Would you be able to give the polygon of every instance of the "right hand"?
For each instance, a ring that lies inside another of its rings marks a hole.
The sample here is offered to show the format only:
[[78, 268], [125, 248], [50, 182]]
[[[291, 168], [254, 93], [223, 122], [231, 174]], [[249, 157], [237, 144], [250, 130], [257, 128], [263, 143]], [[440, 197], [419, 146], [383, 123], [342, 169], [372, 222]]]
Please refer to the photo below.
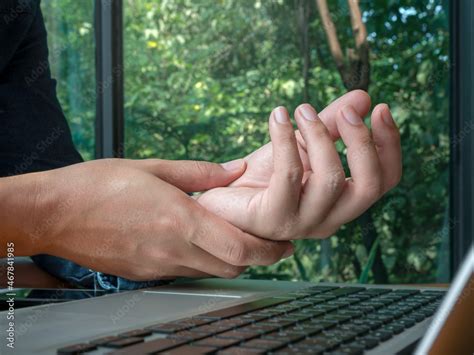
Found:
[[32, 242], [37, 243], [36, 251], [65, 258], [92, 269], [134, 280], [164, 279], [178, 277], [203, 277], [211, 275], [228, 278], [237, 276], [249, 265], [269, 265], [293, 253], [292, 243], [268, 241], [245, 233], [202, 207], [184, 192], [203, 190], [219, 186], [225, 186], [241, 175], [245, 169], [245, 163], [241, 160], [234, 169], [228, 170], [217, 164], [187, 161], [104, 159], [79, 164], [42, 173], [44, 177], [38, 188], [37, 207], [34, 212], [35, 232], [30, 234]]

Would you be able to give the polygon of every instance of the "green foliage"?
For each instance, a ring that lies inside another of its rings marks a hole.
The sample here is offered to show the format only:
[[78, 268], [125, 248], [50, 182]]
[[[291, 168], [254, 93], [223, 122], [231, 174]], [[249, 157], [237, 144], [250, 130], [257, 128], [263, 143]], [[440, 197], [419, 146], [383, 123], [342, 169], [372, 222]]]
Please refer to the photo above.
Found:
[[[302, 102], [304, 85], [301, 44], [294, 1], [226, 0], [124, 0], [125, 19], [126, 156], [133, 158], [196, 159], [224, 161], [244, 156], [268, 141], [267, 119], [271, 109], [283, 104], [291, 111]], [[371, 84], [369, 90], [374, 104], [385, 101], [390, 105], [402, 135], [404, 174], [401, 184], [372, 209], [374, 224], [367, 227], [376, 229], [390, 283], [433, 282], [448, 264], [440, 256], [439, 249], [453, 224], [447, 219], [449, 142], [448, 135], [448, 29], [446, 11], [441, 0], [423, 1], [419, 0], [391, 1], [362, 1], [361, 7], [369, 35], [371, 70]], [[47, 17], [50, 40], [67, 36], [69, 45], [60, 61], [52, 64], [59, 81], [60, 98], [72, 126], [76, 142], [86, 158], [91, 158], [93, 143], [92, 124], [94, 108], [89, 100], [93, 81], [93, 39], [90, 33], [82, 34], [84, 25], [92, 21], [92, 4], [69, 0], [43, 1], [43, 8], [49, 7], [50, 13], [63, 16], [59, 20], [53, 15]], [[372, 257], [362, 244], [360, 225], [350, 222], [326, 241], [297, 241], [295, 256], [272, 266], [249, 268], [249, 277], [337, 281], [356, 281]], [[309, 83], [310, 102], [319, 110], [345, 91], [331, 56], [314, 1], [310, 1], [311, 9], [309, 31], [311, 65]], [[354, 45], [346, 1], [329, 2], [343, 50]], [[363, 278], [370, 281], [372, 276], [367, 267]], [[73, 56], [76, 64], [63, 67]], [[51, 27], [54, 21], [67, 29]], [[345, 147], [338, 143], [338, 147], [342, 153]], [[78, 102], [79, 111], [72, 103]]]
[[95, 85], [91, 85], [95, 80], [95, 57], [93, 16], [94, 0], [46, 0], [41, 2], [42, 11], [48, 34], [49, 60], [53, 77], [58, 81], [57, 91], [58, 97], [70, 125], [75, 145], [84, 158], [88, 160], [94, 158], [94, 129], [95, 107]]

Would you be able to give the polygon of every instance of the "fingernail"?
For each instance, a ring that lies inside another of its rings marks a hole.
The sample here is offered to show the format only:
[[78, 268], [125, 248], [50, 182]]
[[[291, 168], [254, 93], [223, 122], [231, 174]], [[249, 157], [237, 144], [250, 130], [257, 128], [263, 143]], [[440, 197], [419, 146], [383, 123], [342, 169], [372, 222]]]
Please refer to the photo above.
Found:
[[287, 249], [283, 255], [282, 258], [287, 258], [293, 255], [294, 253], [294, 248], [292, 244], [287, 248]]
[[348, 123], [355, 126], [360, 125], [362, 124], [362, 120], [359, 115], [352, 106], [344, 106], [342, 109], [342, 115]]
[[233, 171], [240, 170], [242, 167], [243, 163], [243, 159], [238, 159], [223, 163], [221, 165], [225, 170], [229, 171]]
[[382, 112], [382, 117], [385, 123], [386, 124], [391, 127], [395, 126], [395, 124], [393, 120], [391, 113], [390, 115], [390, 110], [388, 106], [388, 104], [385, 110], [384, 108]]
[[299, 107], [299, 110], [304, 118], [309, 121], [315, 121], [317, 118], [317, 114], [315, 110], [309, 105], [303, 105]]
[[289, 122], [288, 115], [286, 111], [283, 107], [278, 107], [273, 111], [274, 117], [278, 123], [283, 124], [287, 123]]

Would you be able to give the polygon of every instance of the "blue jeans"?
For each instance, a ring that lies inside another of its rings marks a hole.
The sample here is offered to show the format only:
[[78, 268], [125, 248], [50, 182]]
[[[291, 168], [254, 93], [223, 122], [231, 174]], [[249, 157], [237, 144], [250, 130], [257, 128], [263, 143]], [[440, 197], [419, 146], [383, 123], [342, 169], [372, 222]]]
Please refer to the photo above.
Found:
[[171, 282], [162, 280], [140, 281], [133, 281], [120, 277], [98, 272], [88, 269], [68, 260], [53, 256], [43, 254], [34, 256], [31, 258], [38, 266], [50, 274], [75, 286], [91, 289], [116, 290], [130, 290], [161, 285]]

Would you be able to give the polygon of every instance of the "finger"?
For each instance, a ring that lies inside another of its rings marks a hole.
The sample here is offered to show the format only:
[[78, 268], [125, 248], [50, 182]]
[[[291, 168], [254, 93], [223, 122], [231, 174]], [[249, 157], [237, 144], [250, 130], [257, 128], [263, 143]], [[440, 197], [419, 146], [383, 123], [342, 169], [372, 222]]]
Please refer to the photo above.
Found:
[[342, 138], [347, 147], [347, 153], [348, 163], [351, 174], [351, 179], [346, 182], [343, 192], [324, 222], [319, 228], [318, 236], [325, 236], [333, 231], [341, 225], [356, 218], [375, 202], [381, 195], [383, 191], [383, 184], [381, 168], [376, 150], [369, 131], [356, 111], [350, 106], [344, 106], [336, 118], [338, 128]]
[[146, 160], [129, 160], [135, 167], [145, 170], [186, 192], [202, 191], [217, 187], [226, 186], [242, 175], [247, 165], [243, 159], [239, 159], [222, 164], [213, 163], [202, 161], [178, 161], [154, 159], [148, 159]]
[[[328, 130], [333, 140], [337, 140], [340, 136], [337, 128], [336, 117], [339, 111], [345, 106], [351, 105], [361, 117], [365, 117], [369, 113], [371, 102], [370, 97], [364, 90], [353, 90], [336, 99], [318, 114], [320, 118]], [[298, 141], [305, 149], [306, 143], [299, 132], [296, 134]]]
[[185, 258], [183, 258], [183, 266], [184, 266], [192, 270], [197, 270], [204, 273], [224, 278], [234, 278], [240, 275], [247, 267], [241, 266], [237, 266], [226, 263], [220, 259], [208, 253], [208, 252], [193, 244], [190, 244], [190, 249]]
[[308, 225], [311, 227], [320, 224], [329, 212], [331, 208], [341, 194], [345, 180], [345, 174], [338, 153], [327, 129], [320, 119], [312, 106], [308, 104], [303, 104], [298, 107], [295, 112], [295, 118], [301, 133], [307, 145], [307, 151], [312, 172], [304, 185], [304, 191], [300, 203], [300, 214], [302, 221], [302, 225]]
[[166, 276], [166, 278], [160, 278], [163, 279], [173, 279], [178, 277], [199, 278], [206, 278], [213, 277], [214, 275], [190, 268], [182, 266], [177, 266], [172, 268], [169, 272], [169, 276]]
[[296, 212], [298, 207], [300, 193], [303, 174], [303, 168], [297, 146], [296, 139], [289, 115], [287, 111], [284, 107], [276, 107], [270, 116], [269, 123], [269, 129], [272, 143], [274, 172], [270, 180], [269, 187], [267, 191], [271, 207], [278, 206], [274, 211], [275, 215], [271, 216], [271, 220], [278, 221], [283, 221]]
[[228, 264], [237, 266], [260, 265], [270, 265], [278, 261], [283, 257], [289, 257], [293, 252], [293, 247], [291, 243], [287, 242], [276, 242], [263, 239], [253, 236], [244, 232], [210, 212], [201, 207], [195, 202], [197, 207], [193, 215], [196, 220], [191, 224], [195, 227], [192, 233], [190, 242], [199, 247]]
[[379, 104], [373, 110], [371, 118], [371, 123], [373, 138], [381, 166], [383, 178], [383, 191], [386, 192], [396, 186], [400, 180], [402, 173], [402, 157], [401, 150], [400, 135], [390, 112], [388, 105], [384, 104]]

